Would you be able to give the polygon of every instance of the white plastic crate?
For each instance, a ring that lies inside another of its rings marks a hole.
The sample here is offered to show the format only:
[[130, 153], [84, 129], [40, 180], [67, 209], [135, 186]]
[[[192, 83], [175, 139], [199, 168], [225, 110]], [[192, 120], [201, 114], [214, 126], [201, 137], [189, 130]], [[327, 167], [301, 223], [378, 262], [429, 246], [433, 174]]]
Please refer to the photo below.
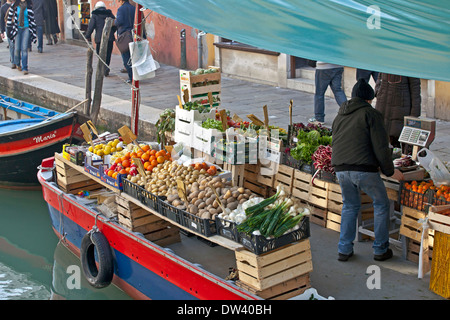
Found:
[[221, 139], [223, 136], [225, 134], [215, 129], [207, 129], [202, 127], [202, 122], [197, 120], [194, 124], [194, 131], [192, 148], [203, 152], [210, 155], [213, 149], [213, 144], [216, 139]]
[[176, 142], [182, 142], [185, 146], [193, 147], [194, 129], [194, 121], [203, 121], [209, 118], [215, 118], [215, 110], [213, 110], [208, 113], [201, 113], [196, 110], [192, 110], [188, 111], [183, 109], [181, 109], [178, 104], [175, 108], [176, 113], [175, 116], [175, 127], [174, 138]]

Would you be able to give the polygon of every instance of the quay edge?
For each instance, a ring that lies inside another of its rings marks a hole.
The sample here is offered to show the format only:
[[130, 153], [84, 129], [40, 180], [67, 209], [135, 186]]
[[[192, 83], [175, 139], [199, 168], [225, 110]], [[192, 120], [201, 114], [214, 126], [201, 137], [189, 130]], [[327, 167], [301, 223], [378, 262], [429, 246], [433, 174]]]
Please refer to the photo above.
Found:
[[[10, 68], [4, 66], [0, 66], [0, 93], [2, 93], [34, 104], [39, 105], [61, 112], [65, 111], [79, 103], [85, 99], [85, 89], [36, 75], [29, 75], [25, 76]], [[99, 114], [97, 127], [114, 132], [124, 125], [131, 126], [131, 89], [130, 96], [125, 99], [120, 99], [107, 95], [103, 94], [102, 97], [101, 109]], [[140, 139], [152, 141], [156, 139], [156, 129], [155, 124], [158, 119], [161, 110], [140, 104], [139, 135]], [[75, 109], [82, 112], [83, 105]]]

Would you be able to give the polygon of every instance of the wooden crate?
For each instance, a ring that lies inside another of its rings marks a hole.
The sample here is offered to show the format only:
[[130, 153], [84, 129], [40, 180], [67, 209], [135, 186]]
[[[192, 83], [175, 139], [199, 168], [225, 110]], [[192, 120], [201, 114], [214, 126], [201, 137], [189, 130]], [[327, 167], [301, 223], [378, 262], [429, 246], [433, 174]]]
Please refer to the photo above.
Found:
[[402, 213], [400, 230], [400, 234], [410, 239], [412, 239], [420, 243], [421, 239], [422, 229], [422, 224], [417, 220], [421, 219], [425, 219], [426, 213], [422, 211], [408, 207], [402, 205]]
[[[418, 264], [419, 260], [420, 246], [420, 242], [415, 241], [411, 239], [407, 242], [406, 247], [406, 260], [413, 262], [417, 264]], [[429, 242], [428, 240], [429, 245], [428, 249], [429, 255], [429, 261], [431, 264], [432, 258], [433, 247], [434, 239], [434, 232], [429, 233]]]
[[445, 210], [450, 209], [450, 205], [442, 205], [440, 206], [433, 206], [429, 208], [428, 218], [429, 220], [429, 224], [432, 229], [443, 233], [450, 234], [450, 216], [448, 216], [438, 213]]
[[430, 284], [429, 286], [430, 290], [443, 297], [449, 300], [450, 296], [450, 235], [442, 232], [436, 231], [434, 240], [433, 259], [431, 268], [430, 279]]
[[237, 268], [239, 273], [239, 280], [249, 286], [260, 291], [273, 287], [289, 280], [311, 272], [313, 270], [309, 238], [302, 241], [291, 244], [262, 255], [257, 255], [245, 249], [239, 249], [235, 251]]
[[264, 299], [269, 300], [286, 300], [301, 294], [307, 289], [311, 287], [310, 282], [310, 275], [311, 274], [307, 273], [289, 280], [283, 282], [277, 285], [271, 287], [264, 290], [258, 290], [240, 281], [241, 280], [236, 281], [236, 285]]
[[245, 164], [244, 171], [244, 179], [251, 182], [256, 183], [262, 186], [265, 186], [271, 188], [274, 186], [274, 177], [276, 173], [275, 163], [271, 163], [267, 165], [263, 165], [259, 161], [258, 164]]
[[118, 220], [120, 224], [134, 232], [138, 232], [143, 234], [145, 238], [159, 245], [163, 246], [180, 241], [179, 228], [173, 225], [169, 222], [151, 213], [145, 209], [117, 195], [116, 200], [118, 212]]
[[[216, 106], [220, 105], [221, 79], [221, 75], [220, 68], [216, 67], [208, 67], [211, 68], [217, 69], [217, 72], [197, 75], [193, 75], [187, 70], [180, 70], [180, 89], [181, 97], [184, 97], [184, 90], [188, 89], [188, 101], [197, 101], [199, 100], [201, 101], [206, 99], [206, 101], [200, 103], [202, 104], [209, 105], [208, 96], [209, 93], [213, 94], [213, 97], [219, 100], [212, 105]], [[216, 82], [213, 84], [208, 84], [208, 82]], [[183, 101], [186, 103], [187, 101]]]
[[55, 164], [57, 184], [64, 192], [69, 193], [76, 194], [82, 191], [91, 191], [98, 190], [104, 187], [87, 175], [73, 168], [62, 161], [57, 157], [55, 157]]
[[292, 193], [292, 189], [294, 174], [294, 168], [290, 167], [286, 165], [280, 164], [277, 169], [274, 179], [273, 187], [277, 189], [278, 185], [282, 185], [283, 186], [286, 193], [290, 194]]
[[295, 169], [294, 168], [294, 173], [293, 178], [291, 195], [301, 200], [308, 202], [309, 200], [310, 183], [312, 178], [312, 175], [308, 173], [300, 171], [301, 170]]

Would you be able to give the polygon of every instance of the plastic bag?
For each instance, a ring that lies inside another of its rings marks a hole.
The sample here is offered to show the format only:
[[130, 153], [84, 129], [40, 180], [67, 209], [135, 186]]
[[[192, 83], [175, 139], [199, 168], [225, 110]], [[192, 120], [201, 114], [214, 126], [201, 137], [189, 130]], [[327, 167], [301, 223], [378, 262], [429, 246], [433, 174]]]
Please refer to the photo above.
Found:
[[129, 43], [131, 59], [132, 63], [133, 79], [137, 80], [141, 80], [155, 77], [155, 72], [160, 66], [158, 62], [154, 60], [150, 52], [149, 46], [149, 42], [147, 40], [138, 41]]
[[450, 174], [446, 167], [431, 151], [426, 148], [422, 148], [417, 155], [418, 160], [421, 166], [425, 168], [425, 170], [429, 173], [431, 178], [436, 186], [446, 185], [450, 185]]

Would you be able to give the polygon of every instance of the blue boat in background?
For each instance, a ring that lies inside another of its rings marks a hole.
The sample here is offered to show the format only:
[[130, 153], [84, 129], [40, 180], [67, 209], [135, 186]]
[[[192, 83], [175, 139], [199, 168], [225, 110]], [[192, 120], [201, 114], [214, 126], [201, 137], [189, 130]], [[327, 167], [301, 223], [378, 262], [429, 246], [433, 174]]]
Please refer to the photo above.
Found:
[[4, 170], [0, 170], [0, 187], [17, 188], [37, 188], [39, 185], [36, 174], [43, 159], [53, 156], [56, 151], [60, 152], [64, 143], [76, 143], [82, 139], [82, 134], [79, 128], [82, 117], [75, 112], [62, 113], [3, 95], [0, 95], [0, 161]]

